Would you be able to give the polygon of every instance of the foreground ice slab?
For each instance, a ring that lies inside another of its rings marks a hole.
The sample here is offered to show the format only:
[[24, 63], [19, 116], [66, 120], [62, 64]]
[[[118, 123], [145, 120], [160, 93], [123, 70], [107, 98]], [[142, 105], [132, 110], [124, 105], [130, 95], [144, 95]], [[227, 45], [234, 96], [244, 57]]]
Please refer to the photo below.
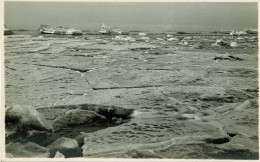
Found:
[[9, 153], [5, 156], [10, 157], [28, 158], [49, 158], [50, 156], [49, 149], [43, 147], [31, 142], [26, 143], [22, 143], [18, 142], [19, 143], [8, 143], [6, 146], [6, 152]]
[[6, 136], [12, 140], [12, 138], [29, 138], [29, 136], [31, 136], [36, 133], [35, 131], [48, 131], [52, 130], [52, 126], [45, 118], [45, 117], [32, 107], [31, 106], [27, 106], [13, 105], [15, 106], [10, 106], [6, 108], [6, 116], [5, 120], [6, 124]]
[[62, 137], [58, 139], [50, 145], [46, 147], [50, 150], [50, 156], [53, 157], [54, 157], [55, 154], [60, 153], [60, 155], [68, 155], [77, 156], [81, 156], [82, 152], [83, 151], [79, 148], [78, 143], [75, 139], [65, 138], [67, 137]]

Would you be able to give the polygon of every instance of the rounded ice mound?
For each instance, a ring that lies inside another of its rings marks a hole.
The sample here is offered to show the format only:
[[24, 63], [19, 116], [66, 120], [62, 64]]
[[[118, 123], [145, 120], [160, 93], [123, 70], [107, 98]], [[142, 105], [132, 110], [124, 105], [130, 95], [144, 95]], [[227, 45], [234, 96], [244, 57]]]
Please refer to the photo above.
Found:
[[51, 124], [45, 119], [45, 117], [32, 107], [30, 106], [13, 105], [6, 108], [5, 122], [6, 124], [6, 136], [8, 137], [13, 135], [18, 136], [24, 138], [26, 138], [26, 136], [30, 136], [30, 132], [31, 130], [42, 131], [48, 132], [53, 129]]
[[65, 156], [61, 153], [58, 151], [57, 151], [54, 157], [55, 158], [65, 158]]
[[57, 131], [64, 127], [69, 126], [74, 126], [78, 125], [87, 124], [89, 125], [94, 124], [99, 121], [103, 121], [106, 120], [106, 117], [98, 114], [96, 112], [87, 110], [77, 109], [73, 109], [68, 111], [62, 116], [57, 117], [54, 121], [53, 124], [55, 131]]
[[78, 147], [78, 143], [77, 142], [75, 139], [71, 139], [66, 137], [62, 137], [58, 139], [50, 145], [49, 144], [48, 148], [55, 149], [60, 149], [58, 148], [65, 149], [71, 149], [76, 148]]
[[11, 122], [11, 123], [24, 125], [31, 126], [44, 130], [51, 130], [52, 128], [51, 124], [45, 119], [45, 117], [32, 107], [27, 105], [21, 106], [23, 105], [14, 105], [6, 108], [6, 122]]
[[78, 142], [74, 139], [69, 138], [65, 137], [61, 137], [52, 143], [51, 145], [47, 146], [47, 147], [50, 151], [50, 155], [51, 157], [55, 157], [56, 154], [57, 156], [57, 152], [62, 153], [60, 154], [65, 155], [65, 157], [77, 157], [82, 156], [82, 150], [79, 146]]

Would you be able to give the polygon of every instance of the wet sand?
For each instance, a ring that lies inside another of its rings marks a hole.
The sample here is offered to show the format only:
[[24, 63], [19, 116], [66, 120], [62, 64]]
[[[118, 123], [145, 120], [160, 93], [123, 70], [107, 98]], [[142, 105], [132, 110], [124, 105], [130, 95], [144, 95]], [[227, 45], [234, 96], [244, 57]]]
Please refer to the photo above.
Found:
[[[88, 34], [81, 36], [24, 35], [17, 35], [5, 36], [5, 77], [6, 105], [31, 105], [44, 115], [48, 121], [53, 121], [71, 108], [67, 105], [89, 104], [121, 107], [134, 110], [131, 118], [122, 124], [110, 126], [106, 123], [100, 124], [98, 129], [89, 132], [86, 124], [86, 132], [83, 128], [71, 129], [73, 139], [77, 133], [77, 139], [81, 138], [83, 157], [90, 158], [100, 157], [131, 158], [166, 158], [181, 159], [206, 158], [229, 159], [258, 159], [258, 58], [257, 54], [258, 44], [256, 35], [238, 36], [232, 37], [226, 34], [217, 33], [197, 34], [174, 34], [173, 38], [177, 40], [166, 40], [172, 38], [165, 33], [150, 34], [146, 36], [141, 36], [134, 34], [127, 35], [135, 40], [119, 40], [113, 36]], [[211, 45], [219, 39], [223, 39], [227, 42], [237, 42], [239, 47], [221, 46]], [[56, 105], [63, 105], [62, 109], [52, 107]], [[183, 38], [188, 44], [180, 43]]]

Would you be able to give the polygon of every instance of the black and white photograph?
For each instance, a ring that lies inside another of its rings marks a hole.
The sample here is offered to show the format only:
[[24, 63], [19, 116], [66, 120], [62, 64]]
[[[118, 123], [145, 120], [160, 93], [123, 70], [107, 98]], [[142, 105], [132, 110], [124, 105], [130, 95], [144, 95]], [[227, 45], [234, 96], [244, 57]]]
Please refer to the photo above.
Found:
[[70, 159], [156, 159], [183, 160], [187, 159], [220, 160], [259, 160], [259, 147], [258, 58], [258, 1], [243, 1], [219, 2], [199, 1], [195, 2], [169, 1], [165, 2], [155, 1], [29, 1], [7, 1], [3, 2], [3, 41], [1, 45], [2, 63], [2, 94], [1, 108], [3, 120], [2, 142], [4, 160], [43, 158], [47, 160]]

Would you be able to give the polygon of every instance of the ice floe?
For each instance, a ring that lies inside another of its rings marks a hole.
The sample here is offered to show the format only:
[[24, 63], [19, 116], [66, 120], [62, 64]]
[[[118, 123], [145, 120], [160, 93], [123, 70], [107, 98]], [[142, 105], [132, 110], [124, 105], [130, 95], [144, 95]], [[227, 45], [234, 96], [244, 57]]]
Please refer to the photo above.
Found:
[[107, 25], [103, 23], [99, 31], [99, 33], [104, 34], [122, 34], [122, 31], [117, 27], [111, 25]]
[[83, 34], [81, 30], [77, 29], [71, 28], [70, 29], [62, 27], [63, 26], [55, 27], [48, 25], [40, 25], [38, 29], [39, 32], [43, 34], [50, 34], [65, 35], [81, 35]]
[[172, 37], [166, 40], [170, 41], [179, 41], [179, 39], [175, 37]]
[[138, 34], [141, 36], [146, 36], [147, 34], [142, 32]]
[[231, 42], [230, 45], [230, 47], [238, 47], [238, 43], [236, 42]]
[[182, 40], [177, 44], [187, 46], [189, 43], [183, 39], [184, 40]]
[[6, 27], [5, 25], [4, 28], [4, 35], [11, 35], [15, 33], [11, 30], [7, 28]]
[[120, 40], [133, 42], [136, 41], [135, 39], [129, 36], [121, 35], [119, 35], [114, 38], [112, 39], [116, 40]]

